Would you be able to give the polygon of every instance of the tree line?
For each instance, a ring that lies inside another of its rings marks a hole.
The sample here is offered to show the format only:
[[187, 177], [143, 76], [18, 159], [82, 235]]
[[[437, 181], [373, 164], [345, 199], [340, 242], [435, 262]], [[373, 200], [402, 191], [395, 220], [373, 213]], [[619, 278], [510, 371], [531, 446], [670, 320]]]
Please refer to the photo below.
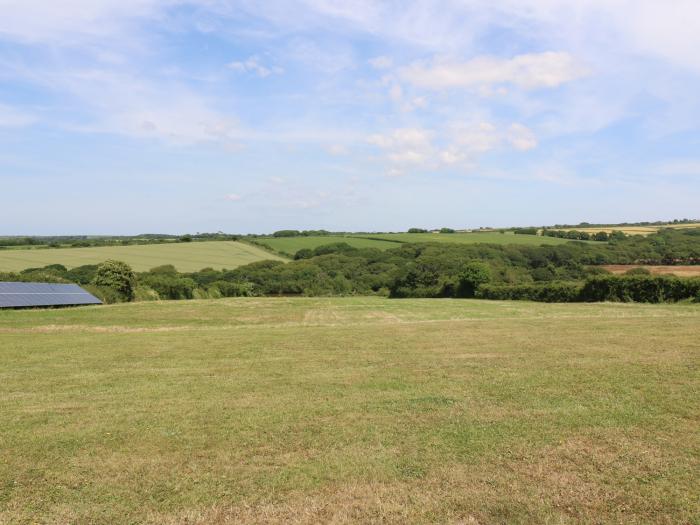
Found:
[[677, 230], [667, 229], [646, 237], [635, 236], [599, 244], [573, 242], [555, 246], [431, 243], [401, 244], [393, 249], [355, 248], [341, 242], [300, 250], [293, 261], [260, 261], [233, 269], [206, 268], [197, 272], [181, 273], [171, 265], [160, 266], [145, 272], [134, 273], [126, 264], [114, 261], [68, 269], [60, 265], [29, 269], [17, 274], [0, 274], [0, 280], [15, 280], [53, 282], [73, 282], [83, 285], [106, 302], [137, 300], [209, 298], [243, 296], [306, 295], [379, 295], [391, 297], [472, 297], [488, 299], [524, 299], [556, 302], [609, 300], [658, 302], [690, 299], [698, 296], [698, 279], [645, 275], [643, 270], [632, 270], [632, 275], [612, 276], [599, 266], [607, 264], [700, 264], [700, 229]]

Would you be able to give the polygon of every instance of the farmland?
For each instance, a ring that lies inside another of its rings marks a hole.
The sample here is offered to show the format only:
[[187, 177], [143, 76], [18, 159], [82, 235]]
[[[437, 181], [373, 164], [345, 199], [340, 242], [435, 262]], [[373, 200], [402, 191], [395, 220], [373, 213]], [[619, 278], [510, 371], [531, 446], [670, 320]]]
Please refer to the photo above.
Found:
[[395, 248], [400, 245], [395, 242], [369, 239], [351, 236], [331, 235], [326, 235], [322, 236], [307, 236], [285, 237], [265, 237], [257, 238], [256, 242], [264, 245], [277, 252], [287, 254], [292, 256], [298, 251], [305, 248], [310, 249], [314, 249], [320, 246], [335, 243], [343, 242], [355, 248], [371, 248], [384, 249]]
[[700, 401], [700, 359], [697, 342], [699, 305], [561, 304], [460, 300], [391, 300], [376, 298], [254, 298], [201, 301], [127, 304], [66, 310], [0, 311], [0, 444], [0, 523], [226, 523], [237, 522], [534, 523], [693, 523], [698, 517], [700, 442], [697, 432]]
[[573, 230], [594, 234], [600, 232], [612, 233], [614, 231], [620, 231], [628, 235], [647, 235], [655, 233], [663, 228], [686, 229], [700, 228], [700, 223], [681, 223], [677, 224], [654, 225], [642, 226], [626, 226], [622, 225], [616, 226], [586, 227], [564, 228], [551, 228], [549, 229], [562, 231]]
[[62, 264], [68, 268], [91, 264], [98, 264], [108, 259], [119, 259], [129, 264], [137, 271], [145, 271], [160, 265], [173, 264], [180, 272], [197, 271], [205, 267], [222, 268], [232, 268], [260, 260], [280, 258], [260, 248], [245, 243], [230, 241], [211, 241], [207, 242], [175, 243], [140, 245], [78, 248], [0, 250], [0, 271], [19, 271], [33, 267], [40, 267], [52, 264]]
[[637, 268], [645, 268], [653, 275], [675, 275], [679, 277], [700, 277], [700, 265], [616, 265], [603, 265], [600, 267], [616, 275], [623, 274], [630, 270]]
[[515, 235], [511, 233], [489, 233], [456, 233], [452, 234], [414, 233], [355, 234], [341, 235], [281, 237], [265, 237], [257, 238], [256, 241], [278, 252], [292, 255], [304, 248], [314, 249], [320, 246], [333, 243], [344, 242], [356, 248], [366, 248], [389, 249], [398, 247], [402, 243], [418, 243], [433, 242], [467, 244], [481, 243], [539, 245], [545, 244], [552, 245], [569, 242], [565, 239], [528, 235]]
[[561, 244], [569, 241], [565, 239], [532, 235], [516, 235], [510, 232], [498, 233], [500, 232], [474, 232], [472, 233], [455, 233], [449, 234], [427, 233], [401, 233], [366, 235], [368, 238], [407, 243], [412, 243], [435, 242], [468, 244], [481, 243], [504, 244], [515, 244], [539, 246], [544, 244], [551, 245]]

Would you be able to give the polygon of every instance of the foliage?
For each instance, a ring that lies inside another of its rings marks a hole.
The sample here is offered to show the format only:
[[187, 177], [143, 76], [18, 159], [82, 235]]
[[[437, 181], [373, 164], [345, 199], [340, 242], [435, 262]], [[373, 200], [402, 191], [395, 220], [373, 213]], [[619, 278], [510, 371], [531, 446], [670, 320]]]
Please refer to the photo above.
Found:
[[95, 286], [109, 288], [115, 291], [127, 301], [133, 300], [134, 296], [134, 289], [136, 285], [136, 277], [133, 271], [129, 265], [121, 261], [111, 260], [107, 260], [98, 266], [93, 283]]
[[556, 281], [547, 283], [536, 283], [512, 285], [496, 284], [484, 284], [479, 287], [476, 296], [476, 298], [502, 300], [527, 300], [543, 302], [574, 302], [579, 301], [582, 285], [575, 282], [560, 282]]

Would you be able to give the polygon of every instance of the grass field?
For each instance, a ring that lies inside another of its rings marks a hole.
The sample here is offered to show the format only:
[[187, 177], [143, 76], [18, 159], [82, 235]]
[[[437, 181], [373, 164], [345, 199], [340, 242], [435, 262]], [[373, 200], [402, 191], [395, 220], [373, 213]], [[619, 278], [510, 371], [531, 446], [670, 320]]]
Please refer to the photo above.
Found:
[[327, 236], [289, 237], [273, 237], [257, 238], [256, 241], [261, 243], [278, 252], [293, 255], [298, 251], [305, 248], [312, 249], [324, 245], [343, 242], [357, 248], [376, 248], [381, 249], [396, 248], [400, 244], [393, 242], [367, 239], [348, 236], [332, 235]]
[[381, 239], [397, 242], [413, 243], [428, 242], [440, 242], [463, 243], [469, 244], [478, 243], [509, 244], [541, 245], [546, 244], [551, 245], [569, 242], [569, 240], [557, 238], [531, 235], [516, 235], [512, 233], [485, 232], [483, 233], [463, 233], [445, 234], [423, 233], [403, 233], [387, 234], [367, 235], [366, 237]]
[[260, 260], [280, 258], [260, 248], [239, 242], [225, 241], [199, 242], [103, 247], [42, 249], [0, 250], [0, 271], [19, 271], [32, 267], [40, 267], [52, 264], [62, 264], [69, 268], [89, 264], [96, 264], [109, 259], [117, 259], [128, 263], [137, 271], [145, 271], [160, 265], [172, 264], [181, 272], [196, 271], [206, 267], [221, 268], [232, 268]]
[[561, 244], [569, 241], [565, 239], [527, 235], [515, 235], [511, 233], [489, 233], [421, 234], [395, 233], [393, 234], [351, 234], [347, 236], [324, 236], [265, 238], [258, 238], [257, 241], [263, 243], [273, 250], [292, 255], [301, 249], [306, 248], [312, 249], [322, 245], [340, 242], [344, 242], [358, 248], [370, 248], [387, 249], [399, 247], [401, 243], [443, 242], [460, 243], [470, 243], [521, 244], [533, 245], [550, 244]]
[[0, 523], [9, 523], [425, 523], [698, 523], [700, 490], [700, 362], [699, 305], [583, 304], [543, 304], [457, 300], [317, 299], [255, 298], [132, 304], [55, 310], [0, 311]]

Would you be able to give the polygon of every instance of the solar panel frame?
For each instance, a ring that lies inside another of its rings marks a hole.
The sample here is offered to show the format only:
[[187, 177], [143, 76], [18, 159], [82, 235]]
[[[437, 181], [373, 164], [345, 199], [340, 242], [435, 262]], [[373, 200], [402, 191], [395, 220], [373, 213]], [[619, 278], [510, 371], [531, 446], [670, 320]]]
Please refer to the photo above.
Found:
[[102, 304], [100, 300], [76, 284], [64, 284], [24, 282], [0, 282], [0, 308], [22, 308], [37, 307], [89, 305]]

